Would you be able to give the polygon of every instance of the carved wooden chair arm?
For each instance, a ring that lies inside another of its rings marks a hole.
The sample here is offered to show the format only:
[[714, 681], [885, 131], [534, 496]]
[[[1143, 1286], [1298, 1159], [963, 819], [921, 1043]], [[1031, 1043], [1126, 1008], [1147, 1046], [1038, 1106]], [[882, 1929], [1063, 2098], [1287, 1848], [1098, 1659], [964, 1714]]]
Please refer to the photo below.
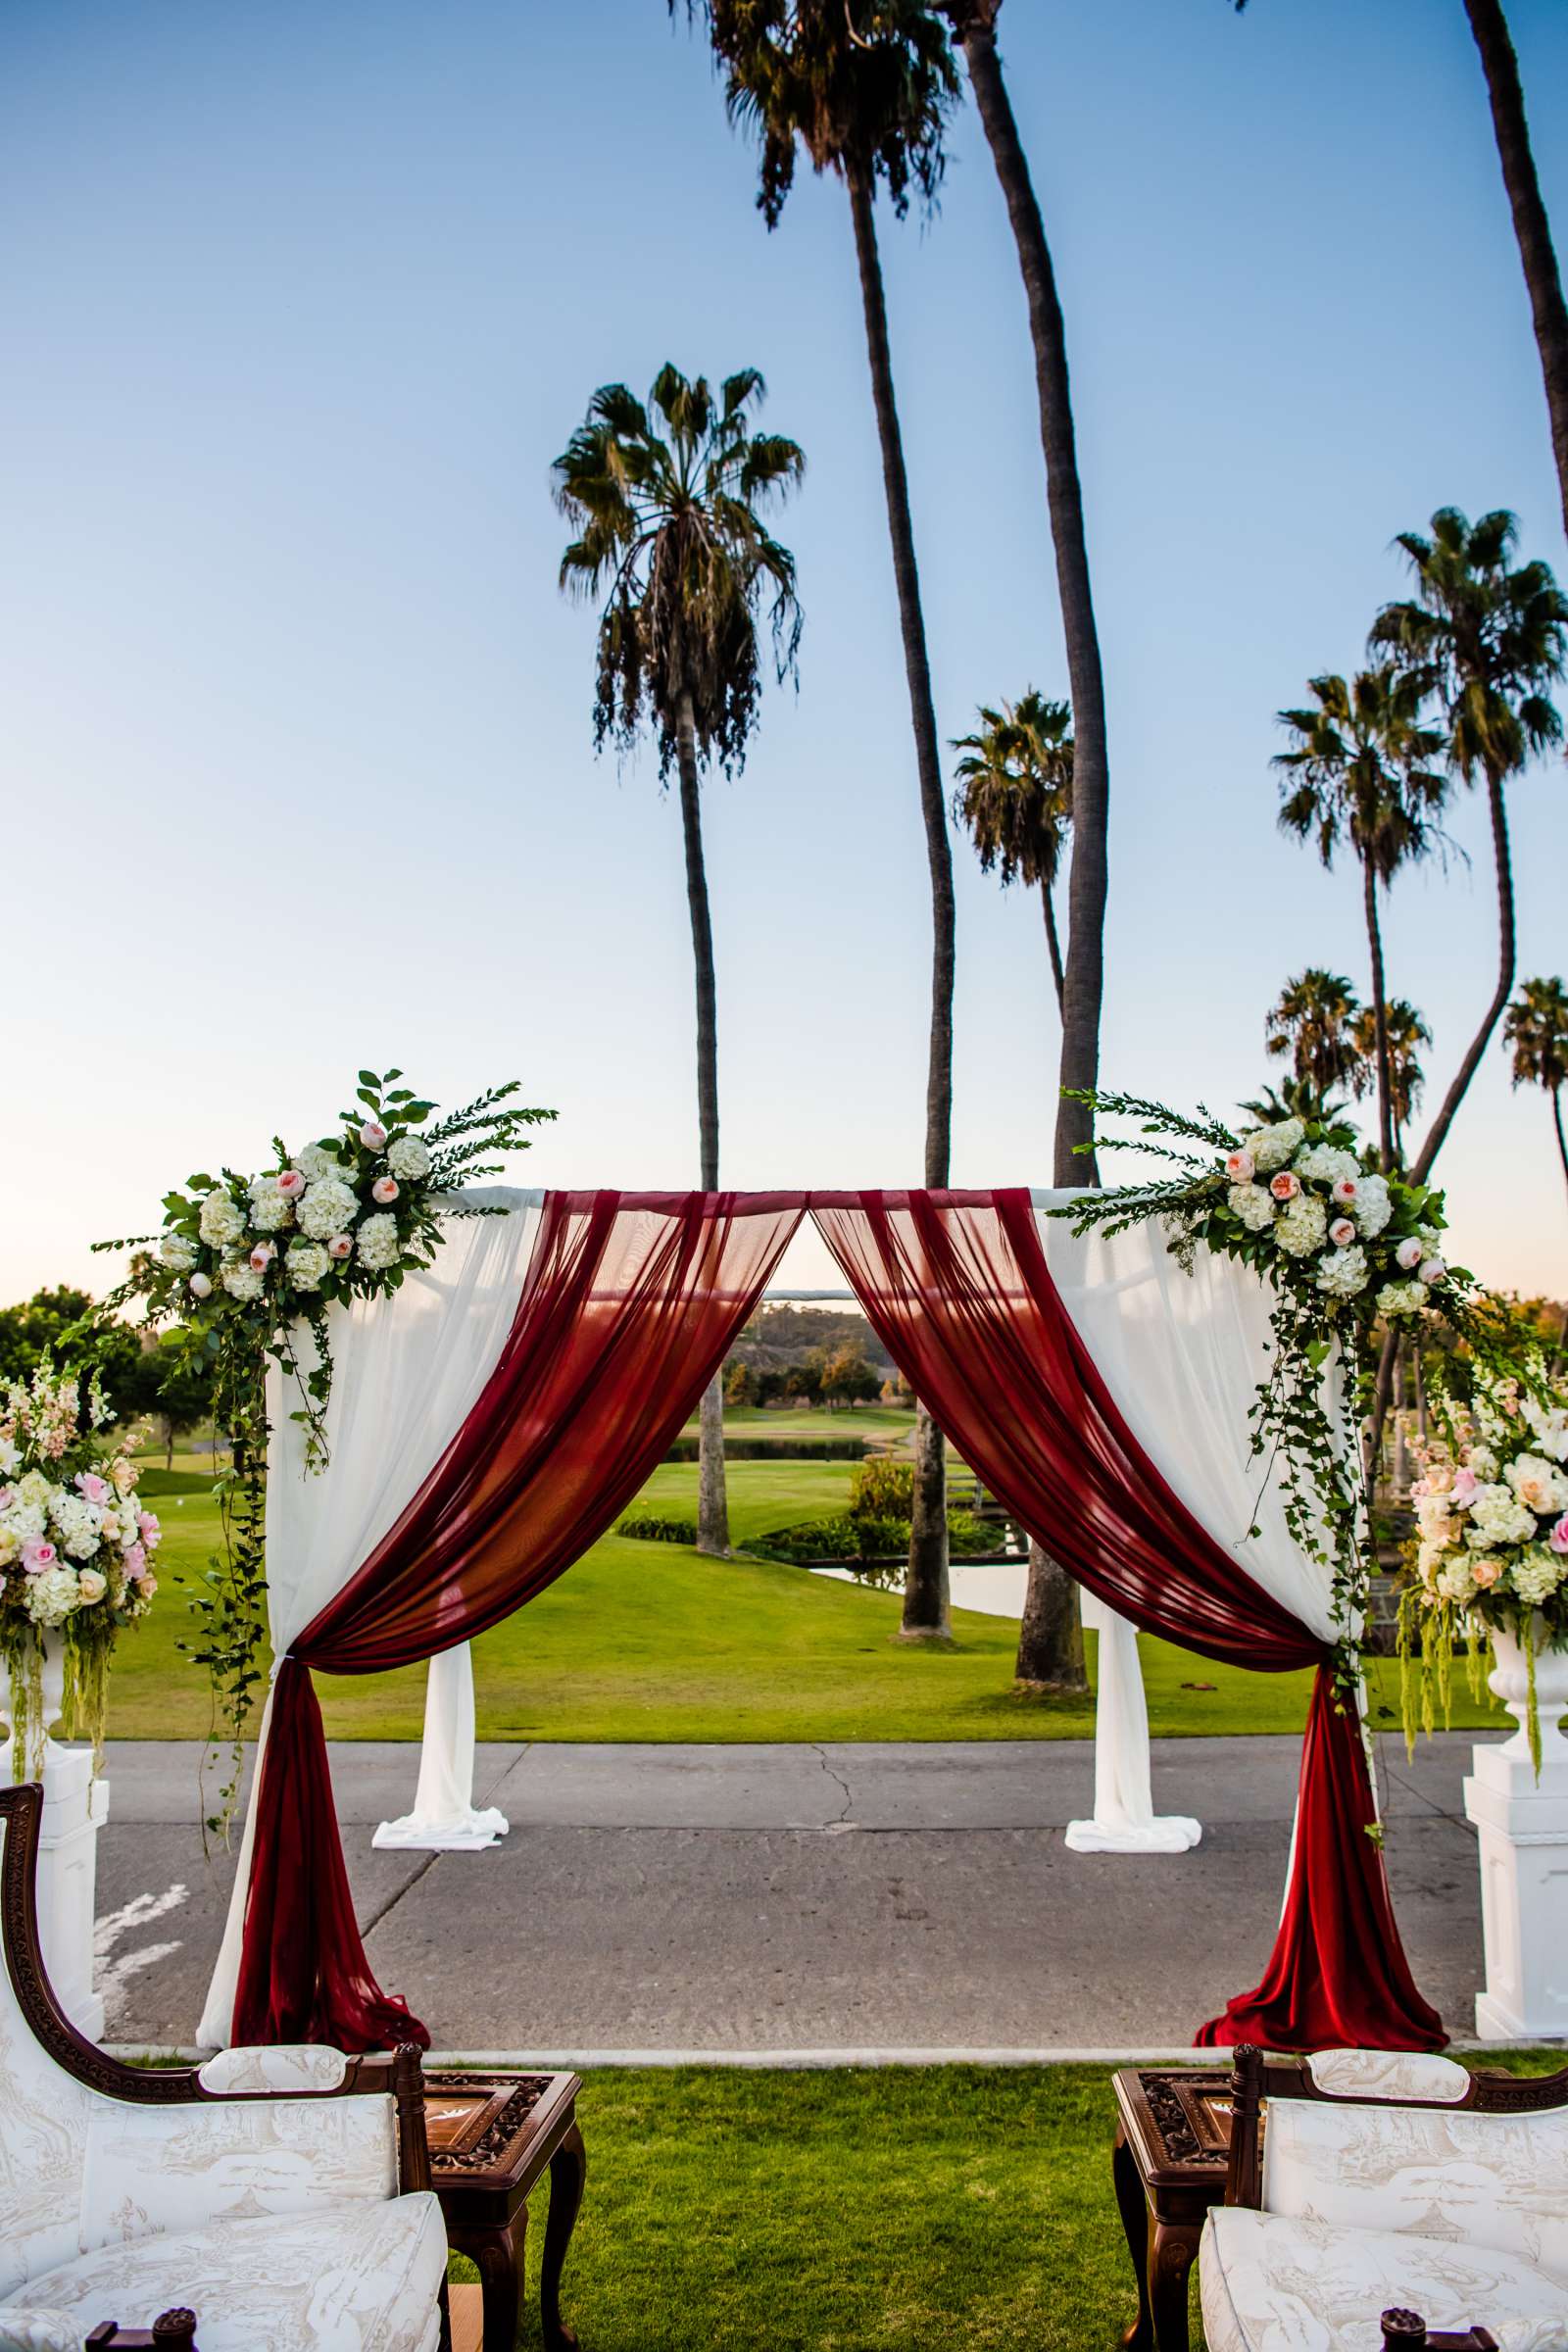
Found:
[[188, 2308], [174, 2307], [157, 2316], [150, 2330], [122, 2328], [116, 2322], [106, 2322], [93, 2328], [84, 2340], [84, 2352], [200, 2352], [195, 2340], [196, 2315]]

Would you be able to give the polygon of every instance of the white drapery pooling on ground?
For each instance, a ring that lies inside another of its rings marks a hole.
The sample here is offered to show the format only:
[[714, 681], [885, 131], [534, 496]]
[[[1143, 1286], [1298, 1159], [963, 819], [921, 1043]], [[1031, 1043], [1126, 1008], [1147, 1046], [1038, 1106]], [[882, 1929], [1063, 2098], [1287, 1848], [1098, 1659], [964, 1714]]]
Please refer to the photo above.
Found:
[[[1032, 1197], [1048, 1264], [1059, 1296], [1136, 1439], [1183, 1503], [1264, 1590], [1326, 1641], [1335, 1634], [1327, 1573], [1291, 1539], [1277, 1490], [1250, 1449], [1249, 1416], [1271, 1339], [1268, 1293], [1250, 1270], [1214, 1252], [1200, 1251], [1189, 1274], [1171, 1256], [1162, 1225], [1152, 1219], [1114, 1235], [1074, 1236], [1070, 1221], [1048, 1213], [1073, 1194], [1039, 1190]], [[1095, 1816], [1068, 1826], [1067, 1842], [1075, 1851], [1174, 1852], [1198, 1843], [1200, 1825], [1185, 1816], [1155, 1816], [1152, 1799], [1147, 1707], [1134, 1627], [1086, 1592], [1084, 1624], [1099, 1633]]]
[[465, 1641], [429, 1659], [418, 1778], [413, 1811], [395, 1820], [380, 1823], [371, 1841], [379, 1849], [474, 1851], [487, 1847], [510, 1831], [510, 1823], [497, 1807], [474, 1808], [475, 1706], [470, 1644]]
[[[305, 1469], [305, 1431], [292, 1419], [278, 1369], [269, 1374], [270, 1455], [267, 1505], [268, 1596], [270, 1638], [276, 1661], [353, 1576], [411, 1501], [468, 1416], [496, 1363], [514, 1319], [540, 1222], [543, 1192], [484, 1187], [463, 1197], [470, 1204], [506, 1207], [504, 1216], [450, 1219], [433, 1267], [411, 1271], [394, 1297], [332, 1311], [334, 1376], [326, 1419], [329, 1465], [318, 1476]], [[225, 1929], [198, 2034], [204, 2047], [228, 2044], [250, 1874], [255, 1807], [249, 1806]], [[448, 1745], [439, 1767], [453, 1781], [460, 1779], [460, 1762]], [[258, 1770], [269, 1728], [265, 1711], [255, 1755]], [[456, 1709], [443, 1714], [444, 1733], [459, 1726]], [[471, 1793], [472, 1725], [470, 1692], [468, 1774]]]

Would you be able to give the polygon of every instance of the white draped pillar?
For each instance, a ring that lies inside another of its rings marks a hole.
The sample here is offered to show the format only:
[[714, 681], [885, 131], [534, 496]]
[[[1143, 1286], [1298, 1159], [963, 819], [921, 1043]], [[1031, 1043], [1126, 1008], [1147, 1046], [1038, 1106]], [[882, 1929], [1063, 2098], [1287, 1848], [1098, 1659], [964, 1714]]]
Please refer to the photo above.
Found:
[[419, 1769], [414, 1807], [410, 1813], [377, 1826], [371, 1844], [381, 1849], [475, 1850], [487, 1847], [509, 1832], [510, 1824], [498, 1808], [474, 1809], [475, 1707], [470, 1645], [465, 1642], [437, 1654], [429, 1660]]
[[1153, 1810], [1147, 1705], [1135, 1626], [1085, 1591], [1080, 1592], [1083, 1623], [1098, 1636], [1094, 1815], [1069, 1823], [1064, 1839], [1073, 1852], [1170, 1853], [1186, 1851], [1200, 1842], [1202, 1825], [1191, 1816], [1156, 1816]]

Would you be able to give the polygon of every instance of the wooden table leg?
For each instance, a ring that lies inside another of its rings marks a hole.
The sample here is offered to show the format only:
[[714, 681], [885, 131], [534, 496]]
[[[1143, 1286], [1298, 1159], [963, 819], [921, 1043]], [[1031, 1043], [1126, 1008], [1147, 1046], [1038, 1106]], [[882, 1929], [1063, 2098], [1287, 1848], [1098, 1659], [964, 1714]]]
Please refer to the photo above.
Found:
[[466, 2235], [462, 2250], [474, 2262], [480, 2273], [483, 2319], [483, 2352], [514, 2352], [519, 2323], [521, 2291], [524, 2276], [527, 2210], [523, 2205], [511, 2225]]
[[1191, 2225], [1162, 2222], [1151, 2212], [1148, 2230], [1147, 2275], [1154, 2352], [1189, 2352], [1189, 2275], [1199, 2250], [1201, 2230]]
[[1152, 2352], [1153, 2332], [1148, 2286], [1148, 2267], [1150, 2221], [1146, 2198], [1136, 2163], [1122, 2129], [1118, 2124], [1112, 2154], [1113, 2184], [1135, 2275], [1139, 2307], [1137, 2317], [1121, 2339], [1122, 2352]]
[[577, 2334], [561, 2320], [559, 2284], [581, 2202], [586, 2177], [586, 2153], [580, 2131], [574, 2122], [550, 2161], [551, 2188], [541, 2271], [540, 2305], [545, 2352], [576, 2352]]

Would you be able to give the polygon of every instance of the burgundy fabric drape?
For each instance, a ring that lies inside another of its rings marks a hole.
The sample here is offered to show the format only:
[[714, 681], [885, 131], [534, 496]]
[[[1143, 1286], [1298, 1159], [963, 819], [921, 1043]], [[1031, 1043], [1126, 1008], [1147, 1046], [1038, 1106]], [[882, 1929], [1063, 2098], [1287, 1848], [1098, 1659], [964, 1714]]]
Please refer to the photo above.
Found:
[[752, 1310], [803, 1212], [800, 1195], [648, 1195], [550, 1193], [508, 1342], [472, 1411], [401, 1517], [339, 1594], [305, 1630], [278, 1671], [256, 1802], [255, 1836], [232, 2032], [237, 2043], [322, 2038], [350, 2051], [428, 2036], [403, 2004], [376, 1985], [359, 1935], [333, 1807], [321, 1720], [308, 1669], [366, 1674], [415, 1662], [488, 1629], [543, 1591], [607, 1529], [663, 1455]]
[[1324, 1644], [1248, 1576], [1182, 1504], [1130, 1431], [1057, 1296], [1026, 1191], [992, 1193], [868, 1193], [812, 1197], [814, 1218], [882, 1341], [964, 1459], [1022, 1526], [1095, 1594], [1138, 1625], [1204, 1654], [1267, 1672], [1317, 1666], [1303, 1755], [1295, 1859], [1285, 1911], [1263, 1983], [1199, 2031], [1199, 2042], [1259, 2040], [1272, 2047], [1434, 2048], [1445, 2040], [1441, 2021], [1415, 1988], [1396, 1932], [1380, 1849], [1368, 1833], [1376, 1812], [1360, 1727], [1334, 1705]]

